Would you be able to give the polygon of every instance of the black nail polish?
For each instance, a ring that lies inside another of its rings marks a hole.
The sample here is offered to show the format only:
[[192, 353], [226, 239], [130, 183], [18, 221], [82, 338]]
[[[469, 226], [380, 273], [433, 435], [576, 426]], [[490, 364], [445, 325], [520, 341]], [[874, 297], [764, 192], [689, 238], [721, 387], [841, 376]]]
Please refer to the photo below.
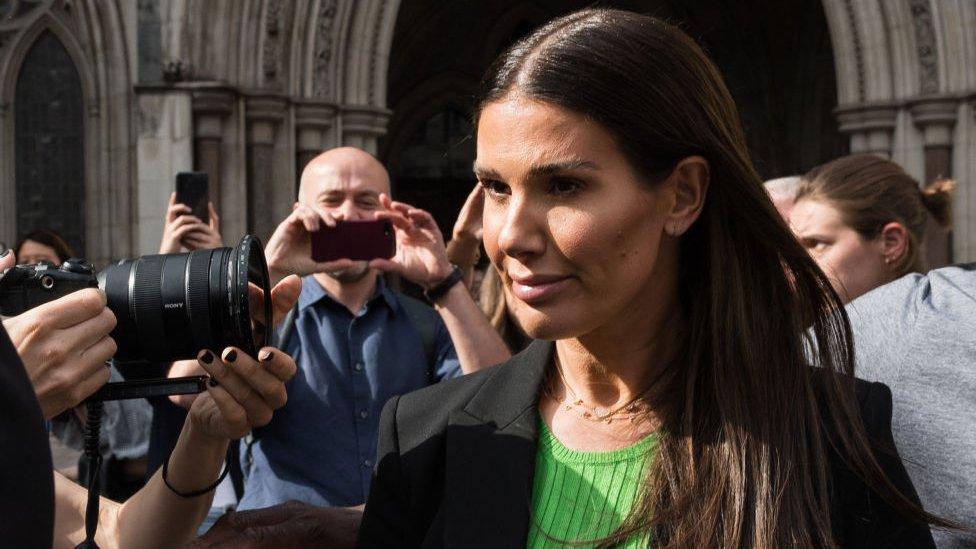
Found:
[[227, 362], [231, 363], [235, 362], [237, 357], [237, 352], [234, 350], [230, 350], [226, 355], [224, 360]]
[[211, 387], [216, 387], [220, 385], [218, 380], [214, 377], [210, 377], [208, 381], [208, 385]]
[[272, 351], [268, 350], [263, 350], [259, 355], [259, 360], [263, 362], [267, 362], [271, 360], [272, 359], [274, 355]]
[[209, 350], [204, 352], [204, 353], [200, 358], [201, 361], [206, 364], [210, 364], [214, 361], [214, 356]]

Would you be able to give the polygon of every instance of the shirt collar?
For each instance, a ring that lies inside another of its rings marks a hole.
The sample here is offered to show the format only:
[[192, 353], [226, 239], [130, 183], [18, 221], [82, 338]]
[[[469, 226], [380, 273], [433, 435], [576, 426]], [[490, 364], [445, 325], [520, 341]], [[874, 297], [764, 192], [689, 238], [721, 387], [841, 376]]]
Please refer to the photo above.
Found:
[[[302, 279], [302, 290], [299, 296], [298, 305], [300, 311], [319, 302], [324, 299], [328, 299], [334, 303], [338, 303], [321, 285], [313, 276], [309, 275]], [[382, 275], [378, 275], [377, 286], [373, 296], [367, 302], [367, 307], [378, 298], [382, 298], [394, 314], [398, 312], [400, 307], [399, 302], [394, 292], [389, 287]]]

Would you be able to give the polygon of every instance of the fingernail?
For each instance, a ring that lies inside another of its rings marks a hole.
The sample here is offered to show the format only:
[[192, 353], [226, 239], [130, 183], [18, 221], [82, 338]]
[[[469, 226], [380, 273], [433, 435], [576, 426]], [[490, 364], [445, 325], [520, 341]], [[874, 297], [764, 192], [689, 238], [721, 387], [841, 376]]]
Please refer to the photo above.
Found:
[[267, 350], [262, 350], [259, 354], [259, 360], [263, 362], [266, 362], [271, 360], [273, 356], [273, 352], [270, 350], [265, 349]]
[[214, 359], [214, 355], [208, 350], [207, 350], [200, 356], [199, 360], [206, 364], [210, 364], [212, 363]]
[[237, 356], [237, 352], [235, 350], [231, 350], [226, 353], [224, 360], [225, 362], [229, 362], [232, 363], [236, 360]]
[[208, 380], [208, 385], [211, 387], [216, 387], [220, 385], [218, 380], [214, 377], [210, 377]]

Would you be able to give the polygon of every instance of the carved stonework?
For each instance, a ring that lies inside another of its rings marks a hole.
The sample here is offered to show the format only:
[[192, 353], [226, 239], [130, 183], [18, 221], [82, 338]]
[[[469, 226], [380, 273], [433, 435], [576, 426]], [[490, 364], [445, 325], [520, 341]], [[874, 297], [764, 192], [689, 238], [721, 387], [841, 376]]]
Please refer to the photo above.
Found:
[[262, 64], [265, 84], [271, 85], [277, 83], [278, 79], [281, 58], [282, 40], [282, 5], [281, 0], [269, 0], [267, 4], [267, 13], [265, 23], [265, 34], [263, 47]]
[[375, 93], [376, 91], [376, 67], [378, 54], [379, 40], [382, 33], [383, 26], [385, 23], [384, 18], [387, 0], [380, 0], [379, 4], [378, 15], [375, 19], [372, 37], [372, 42], [370, 46], [371, 55], [369, 61], [368, 86], [368, 99], [374, 103], [378, 103]]
[[863, 56], [863, 48], [860, 36], [859, 28], [853, 3], [854, 0], [845, 0], [844, 5], [845, 9], [850, 25], [856, 65], [857, 79], [858, 101], [863, 102], [866, 96], [865, 89], [865, 76]]
[[939, 82], [936, 39], [931, 8], [929, 0], [909, 0], [909, 4], [912, 15], [920, 73], [921, 94], [933, 94], [939, 92]]
[[317, 17], [315, 44], [315, 52], [313, 72], [313, 97], [325, 98], [330, 95], [330, 64], [332, 49], [332, 30], [337, 9], [336, 0], [322, 0]]
[[0, 0], [0, 50], [14, 38], [24, 26], [30, 23], [38, 10], [43, 8], [46, 3], [44, 0]]

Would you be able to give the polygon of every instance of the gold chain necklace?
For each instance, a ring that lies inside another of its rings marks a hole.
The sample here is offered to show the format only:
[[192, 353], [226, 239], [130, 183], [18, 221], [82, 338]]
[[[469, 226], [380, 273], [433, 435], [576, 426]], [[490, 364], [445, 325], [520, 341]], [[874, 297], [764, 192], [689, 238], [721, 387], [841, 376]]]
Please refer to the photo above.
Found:
[[[568, 394], [568, 398], [561, 398], [555, 395], [550, 386], [548, 391], [550, 398], [559, 403], [565, 411], [574, 411], [583, 419], [595, 422], [603, 422], [610, 424], [616, 419], [628, 419], [633, 423], [637, 417], [642, 416], [646, 409], [646, 405], [638, 401], [650, 390], [651, 386], [642, 391], [626, 403], [613, 409], [598, 406], [592, 407], [585, 404], [582, 399], [578, 397], [564, 377], [558, 357], [556, 355], [555, 360], [556, 369], [560, 379]], [[626, 415], [620, 414], [626, 410]]]

